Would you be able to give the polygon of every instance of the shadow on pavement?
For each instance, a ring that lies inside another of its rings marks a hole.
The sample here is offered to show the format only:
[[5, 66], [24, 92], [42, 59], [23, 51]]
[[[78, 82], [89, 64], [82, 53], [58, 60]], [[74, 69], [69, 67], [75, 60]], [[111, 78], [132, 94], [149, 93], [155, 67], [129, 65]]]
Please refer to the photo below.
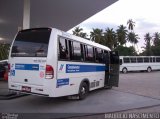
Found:
[[12, 92], [8, 90], [8, 82], [3, 80], [1, 80], [0, 83], [0, 100], [7, 100], [16, 98], [24, 96], [27, 96], [29, 94], [24, 94], [20, 93]]

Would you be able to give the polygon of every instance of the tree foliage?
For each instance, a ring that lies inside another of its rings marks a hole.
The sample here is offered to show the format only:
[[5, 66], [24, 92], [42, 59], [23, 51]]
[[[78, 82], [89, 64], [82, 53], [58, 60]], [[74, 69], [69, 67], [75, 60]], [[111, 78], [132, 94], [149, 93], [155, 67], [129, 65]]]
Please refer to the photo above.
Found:
[[93, 41], [100, 44], [104, 44], [104, 40], [103, 31], [102, 29], [95, 28], [97, 29], [92, 29], [92, 31], [90, 33], [90, 37], [91, 41]]
[[127, 34], [128, 31], [125, 26], [121, 25], [117, 27], [119, 28], [116, 30], [117, 39], [120, 44], [121, 45], [122, 45], [126, 44], [127, 40], [126, 42]]
[[[127, 27], [123, 25], [119, 25], [115, 31], [114, 30], [113, 28], [106, 28], [103, 32], [103, 29], [97, 28], [93, 28], [89, 35], [86, 34], [88, 33], [83, 32], [83, 29], [79, 27], [76, 27], [73, 32], [73, 34], [81, 37], [89, 39], [94, 42], [104, 45], [108, 47], [112, 50], [118, 50], [121, 56], [122, 55], [137, 55], [137, 53], [135, 49], [135, 47], [139, 41], [139, 35], [134, 32], [135, 22], [131, 19], [130, 19], [127, 21], [128, 29], [127, 31]], [[144, 36], [145, 45], [144, 47], [144, 51], [139, 55], [146, 55], [148, 56], [153, 55], [160, 56], [160, 34], [159, 32], [155, 32], [152, 36], [150, 33], [146, 33]], [[127, 47], [126, 44], [128, 42], [132, 44], [132, 46], [131, 47]], [[90, 36], [90, 38], [87, 38], [87, 36]]]
[[135, 24], [135, 22], [131, 19], [130, 18], [127, 22], [128, 26], [128, 29], [132, 31], [133, 31]]
[[119, 51], [119, 55], [122, 56], [133, 56], [137, 55], [135, 48], [132, 46], [129, 47], [121, 46], [122, 45], [118, 46], [115, 50], [115, 51]]
[[8, 59], [9, 50], [10, 46], [10, 44], [6, 44], [2, 43], [0, 45], [0, 60], [3, 60]]

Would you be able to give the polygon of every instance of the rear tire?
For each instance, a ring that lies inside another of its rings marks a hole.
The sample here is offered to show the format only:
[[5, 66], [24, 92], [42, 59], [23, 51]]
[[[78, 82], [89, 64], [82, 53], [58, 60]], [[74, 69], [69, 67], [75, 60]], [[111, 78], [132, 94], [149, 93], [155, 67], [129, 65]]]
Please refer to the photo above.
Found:
[[127, 73], [127, 71], [128, 73], [127, 68], [123, 68], [122, 71], [123, 73]]
[[80, 101], [81, 100], [82, 100], [86, 98], [89, 92], [89, 85], [88, 87], [87, 83], [83, 82], [80, 87], [78, 96]]
[[152, 71], [151, 67], [148, 67], [147, 70], [148, 74], [149, 73]]

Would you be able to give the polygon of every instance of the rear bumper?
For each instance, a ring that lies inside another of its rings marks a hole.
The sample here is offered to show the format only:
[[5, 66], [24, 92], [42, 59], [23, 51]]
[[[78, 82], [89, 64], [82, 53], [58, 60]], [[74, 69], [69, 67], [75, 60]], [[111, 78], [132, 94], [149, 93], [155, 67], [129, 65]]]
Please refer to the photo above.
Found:
[[[49, 98], [49, 95], [45, 89], [44, 90], [44, 86], [31, 85], [27, 84], [13, 83], [14, 82], [10, 83], [9, 84], [9, 90], [16, 92], [24, 93], [27, 94], [31, 94], [43, 96], [48, 96]], [[30, 89], [30, 91], [22, 90], [22, 88], [23, 86], [31, 88]]]
[[49, 95], [45, 94], [41, 94], [37, 93], [29, 92], [22, 91], [13, 89], [9, 89], [10, 91], [15, 92], [27, 94], [29, 94], [41, 96], [49, 97]]

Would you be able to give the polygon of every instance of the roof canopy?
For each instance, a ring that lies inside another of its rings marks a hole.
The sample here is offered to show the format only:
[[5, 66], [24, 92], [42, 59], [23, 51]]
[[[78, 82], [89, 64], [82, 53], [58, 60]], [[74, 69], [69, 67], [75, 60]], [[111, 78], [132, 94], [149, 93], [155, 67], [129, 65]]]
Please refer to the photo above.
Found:
[[[33, 27], [53, 27], [66, 31], [80, 23], [90, 17], [99, 12], [110, 5], [117, 1], [118, 0], [31, 0], [30, 5], [31, 3], [30, 16], [30, 26]], [[0, 3], [0, 37], [7, 39], [12, 40], [19, 27], [22, 27], [23, 23], [23, 0], [1, 0]]]

